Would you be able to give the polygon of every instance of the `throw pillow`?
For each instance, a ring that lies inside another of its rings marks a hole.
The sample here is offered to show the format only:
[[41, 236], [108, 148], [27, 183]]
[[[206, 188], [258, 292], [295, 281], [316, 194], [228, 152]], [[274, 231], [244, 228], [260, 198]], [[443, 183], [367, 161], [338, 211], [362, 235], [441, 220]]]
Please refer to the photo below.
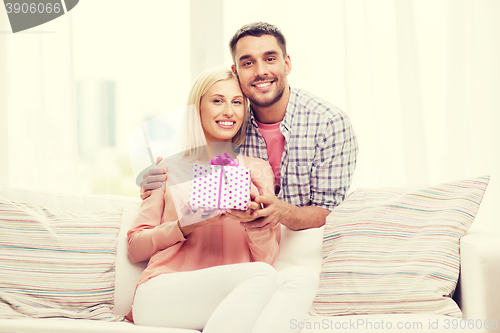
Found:
[[388, 189], [361, 189], [354, 192], [327, 217], [323, 245], [323, 264], [318, 292], [310, 312], [314, 315], [335, 315], [401, 313], [429, 313], [461, 317], [461, 311], [451, 297], [458, 281], [460, 264], [459, 245], [460, 239], [472, 224], [489, 181], [489, 176], [452, 182], [418, 190]]
[[47, 209], [42, 206], [19, 202], [12, 202], [0, 197], [0, 318], [17, 318], [22, 317], [45, 318], [71, 318], [98, 319], [112, 321], [121, 320], [112, 310], [114, 295], [116, 249], [121, 220], [121, 210], [101, 212], [58, 211]]

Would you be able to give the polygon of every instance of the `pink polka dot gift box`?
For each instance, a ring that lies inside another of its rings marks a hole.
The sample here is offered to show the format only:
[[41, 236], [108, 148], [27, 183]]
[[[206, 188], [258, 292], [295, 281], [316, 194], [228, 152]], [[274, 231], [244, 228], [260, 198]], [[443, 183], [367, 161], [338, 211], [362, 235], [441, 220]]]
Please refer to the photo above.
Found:
[[231, 158], [228, 154], [225, 153], [213, 158], [210, 165], [204, 164], [194, 164], [192, 168], [192, 177], [193, 181], [191, 186], [189, 203], [194, 209], [203, 208], [233, 209], [242, 210], [246, 210], [247, 203], [250, 201], [250, 188], [251, 182], [250, 169], [238, 166], [238, 161]]

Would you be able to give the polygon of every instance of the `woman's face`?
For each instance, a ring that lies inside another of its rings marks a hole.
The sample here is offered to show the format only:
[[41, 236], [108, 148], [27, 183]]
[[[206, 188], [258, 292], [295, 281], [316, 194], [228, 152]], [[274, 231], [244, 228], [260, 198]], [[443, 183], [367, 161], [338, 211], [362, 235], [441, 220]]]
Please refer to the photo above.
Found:
[[233, 79], [227, 79], [215, 83], [201, 98], [200, 109], [201, 122], [207, 142], [231, 142], [232, 138], [236, 135], [243, 123], [245, 113], [244, 98], [237, 81]]

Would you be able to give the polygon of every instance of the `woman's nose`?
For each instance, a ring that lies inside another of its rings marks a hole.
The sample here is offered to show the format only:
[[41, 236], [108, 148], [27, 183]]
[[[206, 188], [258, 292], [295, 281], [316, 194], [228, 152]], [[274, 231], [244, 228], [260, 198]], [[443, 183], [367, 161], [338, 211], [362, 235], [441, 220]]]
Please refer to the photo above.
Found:
[[224, 116], [230, 117], [231, 116], [234, 114], [233, 105], [231, 103], [227, 103], [223, 109], [222, 114]]

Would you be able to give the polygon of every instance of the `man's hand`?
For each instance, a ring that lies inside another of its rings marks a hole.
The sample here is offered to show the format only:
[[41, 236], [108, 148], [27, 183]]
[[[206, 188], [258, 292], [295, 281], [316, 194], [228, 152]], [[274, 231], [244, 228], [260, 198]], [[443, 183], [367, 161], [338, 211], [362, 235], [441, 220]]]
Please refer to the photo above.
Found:
[[243, 211], [237, 210], [229, 210], [225, 212], [226, 215], [231, 218], [241, 222], [250, 222], [255, 220], [257, 218], [253, 216], [254, 212], [262, 208], [260, 204], [256, 203], [257, 202], [250, 201], [247, 205], [247, 210]]
[[[265, 184], [263, 179], [258, 177], [252, 177], [251, 191], [250, 196], [252, 200], [248, 205], [248, 209], [245, 211], [232, 210], [226, 211], [226, 215], [236, 220], [240, 221], [242, 226], [249, 229], [263, 231], [274, 227], [279, 223], [284, 212], [280, 213], [277, 213], [276, 209], [282, 209], [289, 205], [282, 201], [278, 200], [276, 196], [273, 193], [273, 188], [272, 184]], [[273, 215], [272, 217], [268, 216], [271, 214]]]
[[166, 174], [166, 170], [162, 162], [163, 158], [159, 156], [156, 161], [156, 167], [152, 168], [143, 176], [143, 180], [140, 184], [141, 187], [140, 192], [140, 196], [142, 200], [146, 199], [151, 195], [151, 191], [160, 188], [162, 188], [164, 191], [166, 187], [165, 183], [167, 178]]
[[292, 205], [277, 198], [269, 187], [266, 187], [260, 179], [256, 178], [252, 178], [252, 185], [258, 190], [258, 196], [255, 191], [251, 191], [251, 197], [253, 200], [249, 206], [248, 210], [244, 212], [235, 210], [226, 211], [226, 215], [241, 222], [242, 226], [250, 230], [258, 230], [262, 231], [270, 229], [274, 227], [278, 224], [282, 224], [291, 230], [300, 230], [324, 226], [326, 218], [331, 212], [327, 209], [313, 205], [300, 207]]
[[253, 212], [251, 215], [253, 221], [242, 221], [242, 224], [248, 229], [257, 230], [261, 231], [271, 229], [280, 223], [285, 222], [286, 217], [289, 216], [294, 206], [291, 205], [279, 199], [273, 194], [268, 194], [270, 195], [257, 196], [254, 203], [264, 207]]

